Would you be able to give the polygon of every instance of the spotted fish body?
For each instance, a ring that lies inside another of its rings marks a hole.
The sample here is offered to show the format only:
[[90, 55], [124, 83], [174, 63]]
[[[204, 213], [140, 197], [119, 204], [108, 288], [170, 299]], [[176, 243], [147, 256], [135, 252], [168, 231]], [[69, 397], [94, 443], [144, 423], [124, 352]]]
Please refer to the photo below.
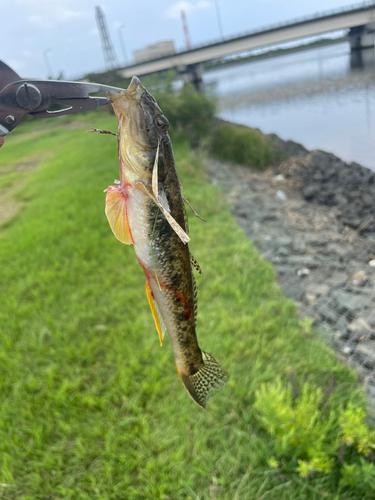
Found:
[[189, 253], [186, 218], [170, 139], [167, 131], [168, 123], [154, 99], [140, 83], [135, 76], [128, 88], [119, 94], [109, 94], [119, 121], [118, 137], [120, 170], [120, 184], [107, 188], [106, 215], [116, 237], [125, 244], [133, 244], [137, 257], [146, 277], [146, 291], [161, 343], [165, 332], [169, 335], [174, 355], [177, 371], [186, 389], [194, 401], [204, 408], [213, 388], [218, 389], [227, 381], [228, 376], [210, 354], [200, 351], [196, 335], [196, 291], [192, 268], [198, 266]]

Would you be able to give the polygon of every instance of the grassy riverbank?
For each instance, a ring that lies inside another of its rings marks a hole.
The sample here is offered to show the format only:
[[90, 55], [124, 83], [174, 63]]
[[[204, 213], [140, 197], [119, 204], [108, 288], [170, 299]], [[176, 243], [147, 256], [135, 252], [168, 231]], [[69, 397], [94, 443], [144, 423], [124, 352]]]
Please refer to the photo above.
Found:
[[[144, 276], [131, 247], [123, 246], [113, 237], [104, 214], [104, 190], [118, 175], [116, 137], [83, 133], [92, 127], [116, 130], [116, 119], [99, 112], [66, 122], [64, 126], [42, 122], [11, 134], [0, 151], [1, 208], [13, 207], [0, 229], [0, 396], [0, 494], [5, 499], [250, 499], [367, 499], [371, 490], [360, 477], [357, 429], [360, 423], [358, 409], [365, 408], [364, 395], [356, 386], [355, 377], [313, 334], [308, 322], [299, 322], [292, 302], [284, 298], [275, 282], [274, 269], [262, 259], [233, 220], [218, 188], [207, 184], [199, 155], [191, 153], [183, 141], [173, 143], [180, 177], [191, 204], [209, 222], [205, 224], [190, 215], [191, 249], [207, 278], [199, 278], [198, 336], [202, 347], [215, 355], [232, 377], [226, 386], [210, 401], [206, 412], [190, 401], [177, 376], [168, 339], [161, 349], [144, 290]], [[323, 474], [317, 464], [304, 475], [313, 448], [325, 450], [333, 466]], [[358, 417], [356, 428], [345, 432], [342, 418], [344, 408]], [[356, 466], [357, 480], [342, 482], [344, 462]], [[302, 443], [281, 430], [299, 424]], [[350, 435], [354, 445], [343, 442], [342, 436]], [[266, 394], [275, 394], [271, 402]]]

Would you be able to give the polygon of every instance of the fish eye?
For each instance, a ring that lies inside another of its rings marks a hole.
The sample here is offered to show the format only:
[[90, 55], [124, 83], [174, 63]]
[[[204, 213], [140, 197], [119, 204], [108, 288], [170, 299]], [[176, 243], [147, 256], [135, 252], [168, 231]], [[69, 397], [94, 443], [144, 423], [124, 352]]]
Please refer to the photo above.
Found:
[[156, 125], [162, 130], [165, 131], [168, 129], [169, 125], [169, 123], [167, 119], [164, 115], [157, 115], [154, 120]]

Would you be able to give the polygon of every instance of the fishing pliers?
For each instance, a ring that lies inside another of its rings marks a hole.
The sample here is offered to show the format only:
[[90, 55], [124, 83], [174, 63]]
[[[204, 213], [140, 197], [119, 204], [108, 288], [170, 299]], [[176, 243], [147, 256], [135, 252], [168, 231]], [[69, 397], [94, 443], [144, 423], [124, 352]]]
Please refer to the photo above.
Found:
[[107, 97], [91, 96], [92, 93], [121, 92], [121, 88], [86, 82], [32, 79], [22, 79], [18, 74], [2, 61], [0, 60], [0, 147], [5, 140], [1, 139], [14, 129], [21, 121], [25, 114], [30, 114], [39, 117], [48, 118], [95, 109], [111, 102]]

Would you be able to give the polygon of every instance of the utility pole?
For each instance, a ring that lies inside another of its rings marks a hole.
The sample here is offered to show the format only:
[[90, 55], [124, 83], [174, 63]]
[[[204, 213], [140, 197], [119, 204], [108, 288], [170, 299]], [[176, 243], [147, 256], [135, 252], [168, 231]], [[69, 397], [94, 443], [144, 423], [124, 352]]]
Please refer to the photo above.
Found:
[[221, 17], [220, 9], [219, 4], [219, 0], [215, 0], [215, 4], [216, 8], [217, 19], [219, 30], [220, 38], [223, 39], [223, 31]]
[[123, 37], [122, 32], [121, 30], [127, 26], [124, 24], [122, 24], [118, 29], [118, 33], [120, 41], [121, 48], [122, 50], [123, 58], [125, 66], [127, 66], [129, 63], [128, 59], [125, 45]]
[[181, 12], [181, 16], [183, 25], [184, 35], [185, 33], [186, 46], [187, 50], [191, 50], [191, 46], [188, 29], [187, 25], [185, 12], [182, 9]]
[[106, 69], [114, 69], [118, 67], [118, 63], [109, 35], [104, 15], [100, 7], [96, 5], [96, 19], [101, 38], [103, 54], [105, 63]]

